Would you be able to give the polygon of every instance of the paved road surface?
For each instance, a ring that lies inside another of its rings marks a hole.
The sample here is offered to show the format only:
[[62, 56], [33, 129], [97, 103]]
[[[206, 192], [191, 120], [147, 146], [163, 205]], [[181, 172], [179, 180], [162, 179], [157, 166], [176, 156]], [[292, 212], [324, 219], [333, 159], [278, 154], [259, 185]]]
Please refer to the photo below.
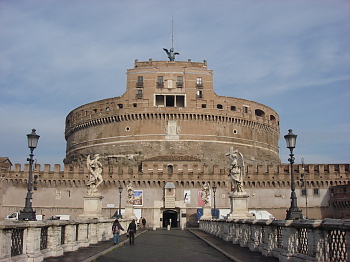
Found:
[[180, 262], [184, 261], [197, 262], [219, 262], [232, 261], [215, 249], [210, 246], [190, 232], [186, 230], [173, 230], [169, 231], [165, 230], [157, 230], [155, 231], [149, 231], [135, 239], [135, 245], [129, 245], [129, 243], [115, 249], [96, 260], [99, 262], [109, 262], [113, 261], [124, 262], [158, 262], [162, 261], [171, 262]]

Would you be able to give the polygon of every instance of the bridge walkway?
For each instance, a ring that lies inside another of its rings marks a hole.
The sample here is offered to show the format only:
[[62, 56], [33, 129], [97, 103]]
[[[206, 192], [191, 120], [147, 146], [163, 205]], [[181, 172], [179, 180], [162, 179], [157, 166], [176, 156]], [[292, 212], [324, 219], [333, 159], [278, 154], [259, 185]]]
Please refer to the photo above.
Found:
[[218, 261], [223, 262], [227, 261], [246, 262], [254, 261], [265, 262], [277, 262], [278, 258], [265, 257], [259, 252], [250, 251], [248, 248], [244, 248], [225, 241], [217, 237], [196, 229], [182, 230], [173, 229], [171, 230], [157, 230], [155, 231], [139, 230], [135, 240], [135, 245], [129, 245], [129, 241], [125, 234], [120, 236], [120, 243], [117, 245], [113, 245], [113, 241], [103, 241], [85, 248], [80, 248], [76, 251], [63, 253], [64, 255], [57, 257], [44, 258], [44, 262], [67, 262], [76, 261], [89, 262], [93, 261], [104, 262], [119, 261], [123, 262], [132, 261], [140, 261], [145, 262], [152, 261], [177, 261], [187, 261], [196, 262], [211, 261], [213, 262]]

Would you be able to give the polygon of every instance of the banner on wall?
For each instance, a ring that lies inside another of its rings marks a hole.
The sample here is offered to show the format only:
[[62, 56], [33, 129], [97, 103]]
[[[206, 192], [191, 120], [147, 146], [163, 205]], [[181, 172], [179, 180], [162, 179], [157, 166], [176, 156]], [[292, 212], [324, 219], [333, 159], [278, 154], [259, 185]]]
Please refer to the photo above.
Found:
[[199, 207], [203, 207], [205, 203], [204, 202], [202, 198], [202, 190], [198, 190], [197, 197], [198, 201], [198, 205]]
[[133, 190], [134, 197], [132, 203], [135, 206], [142, 206], [143, 204], [143, 190]]
[[[199, 189], [197, 194], [198, 204], [199, 207], [203, 207], [205, 204], [202, 198], [202, 191], [203, 190]], [[210, 194], [208, 199], [209, 201], [208, 205], [211, 206], [211, 195]]]
[[184, 190], [184, 203], [186, 204], [190, 204], [191, 200], [191, 196], [190, 192], [192, 191], [189, 190]]

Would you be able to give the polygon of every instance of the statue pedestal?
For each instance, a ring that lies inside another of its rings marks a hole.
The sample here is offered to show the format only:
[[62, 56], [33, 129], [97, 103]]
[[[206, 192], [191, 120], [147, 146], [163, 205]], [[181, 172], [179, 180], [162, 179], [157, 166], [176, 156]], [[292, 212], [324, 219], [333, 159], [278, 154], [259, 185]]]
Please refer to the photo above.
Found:
[[135, 219], [135, 220], [137, 219], [134, 213], [134, 209], [133, 205], [129, 204], [128, 203], [125, 207], [125, 212], [123, 216], [123, 218]]
[[211, 206], [203, 206], [203, 214], [201, 218], [202, 219], [210, 219], [212, 218], [211, 211]]
[[245, 194], [240, 194], [230, 193], [230, 205], [231, 211], [227, 218], [228, 220], [239, 219], [252, 219], [254, 216], [248, 212], [248, 207], [247, 200], [249, 196], [244, 193]]
[[80, 216], [79, 214], [78, 219], [88, 219], [103, 218], [102, 209], [102, 202], [103, 196], [85, 196], [84, 199], [84, 211]]

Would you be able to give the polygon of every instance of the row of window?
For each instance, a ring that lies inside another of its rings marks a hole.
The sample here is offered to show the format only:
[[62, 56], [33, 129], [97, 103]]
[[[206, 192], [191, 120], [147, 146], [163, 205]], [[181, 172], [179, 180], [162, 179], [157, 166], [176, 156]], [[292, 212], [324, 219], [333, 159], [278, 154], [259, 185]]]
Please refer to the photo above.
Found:
[[[175, 107], [184, 107], [185, 105], [185, 96], [183, 95], [156, 95], [156, 106]], [[261, 110], [256, 108], [255, 113], [258, 116], [265, 116], [265, 113]], [[142, 99], [143, 95], [143, 91], [139, 89], [137, 95], [136, 93], [136, 98], [141, 99]], [[244, 113], [248, 113], [248, 107], [243, 106], [243, 109]], [[217, 104], [217, 109], [223, 109], [223, 105], [221, 104]], [[270, 120], [275, 122], [276, 118], [272, 115], [270, 115]], [[231, 111], [235, 111], [238, 109], [234, 106], [231, 106], [230, 109]], [[117, 104], [118, 108], [123, 108], [123, 104]], [[202, 98], [202, 91], [199, 92], [201, 93], [197, 93], [197, 97], [201, 96]], [[202, 104], [202, 108], [206, 108], [206, 104]], [[106, 107], [106, 111], [110, 111], [110, 107]], [[93, 113], [97, 113], [97, 109], [93, 109]], [[136, 106], [135, 105], [132, 107], [137, 107], [137, 103]], [[86, 110], [86, 116], [88, 112]]]
[[[185, 107], [185, 96], [183, 95], [156, 95], [155, 105], [157, 106], [172, 107]], [[138, 92], [135, 97], [142, 100], [143, 94], [142, 90], [138, 90]], [[270, 120], [275, 122], [276, 118], [272, 115], [270, 115]], [[235, 111], [238, 109], [234, 106], [230, 106], [231, 111]], [[217, 104], [217, 109], [223, 109], [223, 108], [222, 104]], [[123, 104], [117, 104], [118, 108], [121, 109], [123, 108]], [[206, 103], [201, 105], [202, 109], [207, 107]], [[93, 109], [93, 113], [97, 113], [98, 109]], [[137, 107], [137, 103], [133, 103], [133, 107]], [[106, 107], [106, 111], [110, 111], [110, 107]], [[78, 118], [80, 113], [76, 113], [76, 118]], [[86, 110], [85, 115], [89, 114]], [[262, 111], [258, 109], [257, 109], [254, 111]], [[243, 109], [247, 108], [248, 107], [244, 107]], [[245, 109], [244, 112], [246, 112]]]
[[[157, 81], [157, 87], [159, 88], [163, 88], [164, 86], [164, 81], [163, 76], [158, 76]], [[183, 86], [183, 77], [181, 76], [177, 76], [177, 80], [176, 85], [177, 88], [182, 88]], [[142, 88], [143, 86], [143, 76], [138, 76], [138, 79], [136, 85], [137, 88]], [[203, 87], [203, 82], [202, 77], [197, 77], [196, 84], [197, 88], [199, 88]]]
[[[313, 195], [315, 196], [319, 196], [320, 193], [318, 188], [314, 188], [313, 191]], [[305, 189], [302, 189], [301, 192], [302, 197], [303, 196], [307, 196], [308, 195], [307, 192], [309, 192]]]

